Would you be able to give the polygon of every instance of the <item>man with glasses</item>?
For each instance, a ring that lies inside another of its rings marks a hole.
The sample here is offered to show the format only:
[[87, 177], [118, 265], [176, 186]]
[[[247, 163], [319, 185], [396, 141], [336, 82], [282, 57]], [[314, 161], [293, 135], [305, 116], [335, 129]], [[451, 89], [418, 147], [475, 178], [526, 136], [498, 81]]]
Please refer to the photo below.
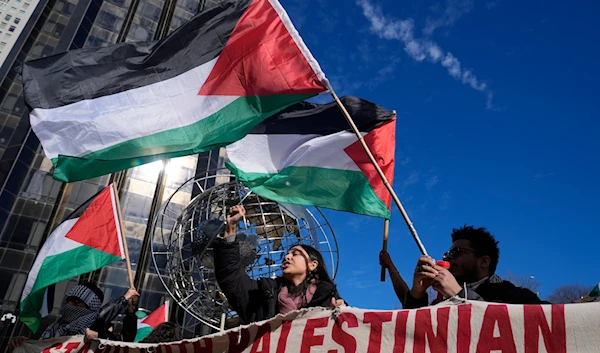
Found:
[[536, 294], [528, 289], [517, 287], [509, 281], [505, 281], [495, 274], [499, 258], [499, 252], [498, 243], [490, 232], [483, 228], [475, 228], [471, 226], [465, 226], [458, 229], [454, 229], [451, 235], [453, 243], [450, 248], [443, 256], [443, 260], [447, 261], [451, 264], [449, 269], [438, 266], [434, 260], [427, 256], [421, 256], [418, 260], [414, 275], [412, 288], [406, 295], [403, 305], [407, 309], [424, 307], [428, 305], [429, 300], [426, 291], [430, 286], [440, 294], [433, 304], [454, 296], [475, 300], [512, 304], [539, 304], [543, 303]]

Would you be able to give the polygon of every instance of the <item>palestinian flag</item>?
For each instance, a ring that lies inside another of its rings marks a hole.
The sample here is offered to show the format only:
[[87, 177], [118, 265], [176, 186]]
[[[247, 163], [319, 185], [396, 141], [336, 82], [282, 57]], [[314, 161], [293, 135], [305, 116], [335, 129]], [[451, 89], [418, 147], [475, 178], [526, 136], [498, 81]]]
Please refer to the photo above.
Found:
[[305, 45], [278, 0], [224, 0], [213, 3], [166, 38], [158, 42], [122, 43], [107, 47], [75, 50], [26, 63], [23, 68], [24, 99], [30, 108], [31, 126], [41, 142], [46, 156], [54, 162], [54, 178], [67, 182], [86, 179], [129, 168], [156, 160], [193, 154], [217, 148], [240, 139], [259, 122], [289, 106], [327, 90], [328, 84], [318, 64]]
[[119, 219], [114, 188], [111, 184], [93, 198], [89, 200], [71, 215], [52, 232], [39, 251], [35, 261], [29, 273], [21, 299], [20, 310], [20, 318], [34, 333], [38, 330], [41, 318], [47, 316], [52, 307], [53, 303], [49, 301], [47, 288], [55, 283], [96, 270], [114, 262], [125, 259]]
[[138, 342], [144, 339], [155, 328], [160, 324], [168, 321], [169, 309], [169, 301], [166, 301], [164, 304], [148, 315], [139, 319], [137, 326], [137, 333], [134, 342]]
[[[315, 206], [385, 218], [389, 218], [391, 196], [353, 132], [349, 131], [349, 125], [339, 107], [334, 103], [320, 105], [302, 102], [291, 107], [259, 124], [243, 139], [228, 146], [227, 153], [230, 161], [227, 165], [237, 178], [258, 195], [279, 202]], [[342, 97], [342, 101], [352, 117], [388, 180], [392, 183], [394, 168], [395, 130], [395, 114], [370, 102], [354, 97]]]
[[592, 298], [600, 298], [600, 283], [598, 283], [593, 289], [588, 296]]

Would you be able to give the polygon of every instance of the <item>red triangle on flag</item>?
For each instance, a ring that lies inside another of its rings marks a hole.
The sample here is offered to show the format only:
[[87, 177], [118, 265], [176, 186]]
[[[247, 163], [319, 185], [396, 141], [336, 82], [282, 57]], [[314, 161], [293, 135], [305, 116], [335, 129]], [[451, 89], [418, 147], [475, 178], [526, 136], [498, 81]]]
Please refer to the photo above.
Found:
[[[395, 118], [377, 127], [363, 137], [365, 142], [369, 148], [390, 184], [393, 182], [394, 172], [395, 138], [395, 130], [396, 120]], [[391, 195], [363, 148], [358, 140], [344, 149], [347, 154], [357, 165], [367, 178], [376, 194], [390, 209], [391, 205]]]
[[165, 303], [143, 319], [140, 323], [148, 325], [154, 328], [160, 324], [164, 322], [168, 321], [168, 301]]
[[251, 96], [258, 96], [288, 94], [306, 94], [319, 93], [326, 90], [321, 82], [294, 40], [278, 14], [268, 0], [254, 0], [240, 18], [209, 76], [198, 95]]
[[117, 211], [113, 202], [113, 188], [111, 184], [101, 192], [94, 199], [81, 215], [65, 237], [82, 244], [121, 258], [124, 257], [121, 244], [121, 240], [119, 228], [119, 221]]

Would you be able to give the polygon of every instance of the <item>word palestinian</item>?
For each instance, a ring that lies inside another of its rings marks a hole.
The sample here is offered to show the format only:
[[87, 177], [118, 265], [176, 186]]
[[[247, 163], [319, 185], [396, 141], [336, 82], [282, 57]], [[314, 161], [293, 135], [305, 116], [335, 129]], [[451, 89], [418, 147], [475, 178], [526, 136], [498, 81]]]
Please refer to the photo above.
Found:
[[342, 308], [337, 311], [325, 309], [313, 309], [294, 312], [265, 321], [192, 340], [159, 345], [116, 342], [103, 340], [99, 343], [84, 343], [81, 336], [64, 338], [63, 342], [51, 341], [31, 342], [22, 347], [21, 352], [34, 353], [72, 353], [85, 352], [130, 353], [141, 352], [170, 353], [215, 353], [219, 352], [240, 353], [315, 353], [319, 352], [336, 353], [376, 353], [381, 352], [444, 353], [448, 352], [467, 353], [501, 352], [506, 353], [533, 353], [600, 352], [600, 303], [557, 305], [509, 305], [474, 302], [459, 304], [455, 303], [414, 310], [376, 311], [351, 308]]

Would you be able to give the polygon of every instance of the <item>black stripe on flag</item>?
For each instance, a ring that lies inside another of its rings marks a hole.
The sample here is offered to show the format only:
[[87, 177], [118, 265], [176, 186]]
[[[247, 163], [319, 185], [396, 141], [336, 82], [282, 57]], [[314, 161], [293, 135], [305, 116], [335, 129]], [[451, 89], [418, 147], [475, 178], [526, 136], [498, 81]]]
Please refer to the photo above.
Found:
[[166, 80], [177, 76], [214, 59], [221, 53], [239, 19], [249, 6], [253, 0], [223, 0], [204, 10], [164, 39], [160, 41], [133, 43], [122, 43], [101, 48], [78, 49], [25, 63], [23, 67], [23, 79], [26, 102], [31, 109], [38, 108], [50, 109], [74, 103], [86, 99], [92, 99], [133, 89]]
[[[350, 129], [349, 124], [338, 105], [334, 102], [325, 104], [302, 102], [291, 106], [280, 113], [265, 120], [253, 129], [249, 134], [308, 134], [327, 135]], [[340, 99], [361, 132], [369, 132], [380, 125], [394, 118], [395, 114], [388, 110], [371, 102], [352, 96], [345, 96]]]

